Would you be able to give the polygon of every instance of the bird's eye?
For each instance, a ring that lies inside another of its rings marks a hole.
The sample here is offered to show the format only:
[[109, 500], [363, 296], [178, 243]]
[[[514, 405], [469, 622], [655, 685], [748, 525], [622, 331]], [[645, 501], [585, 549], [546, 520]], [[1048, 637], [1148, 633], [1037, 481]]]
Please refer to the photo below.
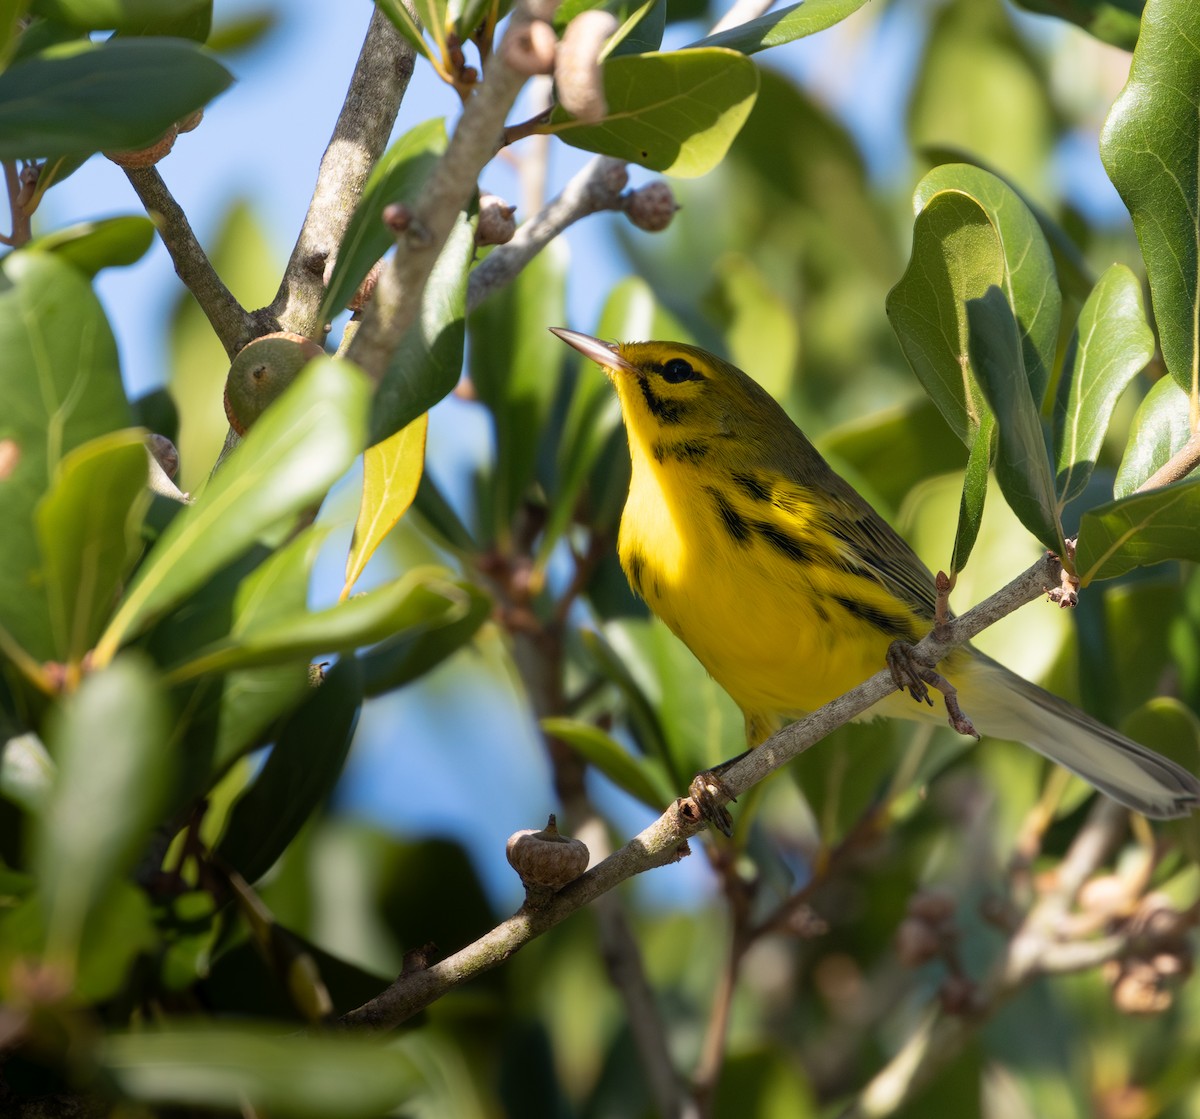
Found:
[[695, 379], [697, 375], [691, 364], [683, 358], [676, 358], [668, 361], [662, 366], [661, 375], [667, 383], [679, 383], [691, 379]]

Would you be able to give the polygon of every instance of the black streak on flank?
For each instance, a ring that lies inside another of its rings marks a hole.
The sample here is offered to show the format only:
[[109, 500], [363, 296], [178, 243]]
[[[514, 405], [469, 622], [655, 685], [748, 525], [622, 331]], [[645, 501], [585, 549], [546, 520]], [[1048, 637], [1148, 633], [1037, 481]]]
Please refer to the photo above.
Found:
[[706, 490], [713, 499], [722, 525], [735, 542], [743, 545], [749, 540], [750, 530], [746, 522], [728, 502], [719, 490], [706, 486]]
[[875, 608], [858, 600], [837, 596], [834, 600], [848, 612], [873, 626], [888, 636], [894, 638], [898, 637], [912, 640], [916, 638], [909, 625], [894, 615]]
[[642, 583], [645, 562], [644, 558], [640, 552], [634, 552], [629, 555], [628, 566], [628, 578], [635, 592], [640, 596], [644, 598]]
[[802, 543], [775, 525], [768, 522], [754, 522], [751, 527], [757, 532], [774, 548], [790, 560], [800, 563], [806, 562], [810, 557]]
[[749, 497], [753, 500], [761, 502], [768, 502], [771, 498], [771, 488], [761, 479], [751, 474], [735, 473], [732, 477], [732, 481]]
[[660, 464], [664, 463], [668, 459], [681, 462], [697, 462], [703, 459], [708, 453], [708, 445], [699, 441], [684, 441], [676, 443], [666, 443], [658, 442], [653, 445], [652, 453], [655, 460]]
[[679, 424], [687, 410], [686, 406], [682, 402], [666, 400], [656, 395], [645, 377], [639, 377], [638, 381], [648, 409], [659, 422], [665, 425], [672, 425]]

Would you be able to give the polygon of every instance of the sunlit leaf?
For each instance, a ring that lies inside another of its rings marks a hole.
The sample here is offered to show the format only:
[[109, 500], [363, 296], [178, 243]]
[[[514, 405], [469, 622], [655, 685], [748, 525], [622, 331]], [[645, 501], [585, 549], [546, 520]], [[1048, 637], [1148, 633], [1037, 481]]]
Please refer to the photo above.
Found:
[[1112, 578], [1137, 568], [1173, 559], [1200, 561], [1200, 479], [1193, 479], [1118, 500], [1085, 513], [1082, 518], [1076, 552], [1076, 567], [1082, 586], [1096, 579]]
[[1128, 496], [1141, 486], [1189, 441], [1191, 434], [1188, 396], [1171, 377], [1162, 377], [1149, 391], [1134, 416], [1127, 443], [1114, 485], [1114, 497], [1121, 498]]
[[716, 33], [690, 44], [690, 48], [721, 47], [739, 51], [747, 55], [796, 40], [826, 29], [841, 21], [862, 7], [866, 0], [800, 0], [802, 1], [747, 21], [727, 30]]

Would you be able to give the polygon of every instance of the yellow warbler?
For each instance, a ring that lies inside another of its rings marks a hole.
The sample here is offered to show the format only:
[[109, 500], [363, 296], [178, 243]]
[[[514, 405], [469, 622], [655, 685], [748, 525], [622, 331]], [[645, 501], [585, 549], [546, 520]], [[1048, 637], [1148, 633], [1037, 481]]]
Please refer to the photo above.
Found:
[[[934, 578], [908, 545], [848, 483], [835, 473], [771, 396], [738, 368], [698, 348], [673, 342], [610, 344], [574, 331], [556, 328], [553, 333], [604, 368], [616, 387], [628, 433], [633, 476], [619, 531], [619, 558], [632, 587], [689, 648], [744, 712], [748, 744], [757, 746], [786, 718], [808, 713], [879, 671], [894, 640], [917, 641], [932, 627], [935, 604]], [[1116, 800], [1150, 817], [1185, 816], [1200, 800], [1200, 781], [1180, 766], [1119, 734], [968, 646], [955, 650], [941, 665], [964, 709], [982, 733], [1022, 742], [1071, 770]], [[942, 718], [930, 708], [895, 692], [871, 712], [912, 719]]]

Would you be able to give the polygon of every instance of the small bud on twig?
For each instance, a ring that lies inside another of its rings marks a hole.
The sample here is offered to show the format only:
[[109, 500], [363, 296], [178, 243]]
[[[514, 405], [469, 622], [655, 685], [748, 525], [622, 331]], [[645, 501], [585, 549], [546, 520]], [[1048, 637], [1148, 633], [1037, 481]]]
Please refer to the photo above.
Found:
[[658, 232], [667, 228], [679, 207], [669, 185], [661, 180], [657, 180], [629, 193], [623, 200], [623, 207], [630, 221], [639, 228], [651, 232]]
[[476, 246], [499, 245], [508, 243], [515, 233], [516, 225], [514, 217], [515, 207], [507, 204], [504, 199], [492, 194], [484, 194], [480, 196], [478, 221], [475, 236]]

